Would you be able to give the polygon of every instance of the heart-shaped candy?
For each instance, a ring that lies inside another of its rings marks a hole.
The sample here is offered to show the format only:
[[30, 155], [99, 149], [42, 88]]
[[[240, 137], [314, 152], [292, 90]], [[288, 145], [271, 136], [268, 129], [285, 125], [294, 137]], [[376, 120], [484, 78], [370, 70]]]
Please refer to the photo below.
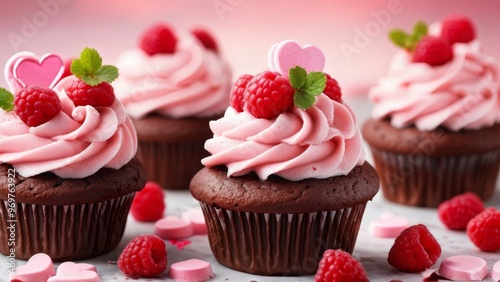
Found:
[[296, 42], [291, 40], [287, 40], [272, 46], [269, 51], [268, 56], [268, 60], [269, 66], [272, 71], [276, 71], [282, 74], [283, 76], [288, 77], [289, 69], [298, 66], [304, 68], [308, 73], [313, 71], [322, 72], [325, 65], [325, 58], [322, 52], [318, 47], [311, 45], [306, 45], [302, 47]]
[[22, 52], [13, 56], [6, 64], [5, 73], [6, 79], [10, 87], [10, 89], [13, 93], [17, 93], [21, 89], [33, 85], [37, 85], [42, 87], [53, 88], [55, 84], [59, 81], [64, 71], [64, 65], [63, 61], [59, 56], [52, 54], [46, 54], [39, 59], [32, 53], [27, 52]]
[[71, 282], [75, 281], [84, 282], [100, 282], [101, 280], [98, 275], [95, 266], [88, 264], [84, 263], [64, 262], [57, 269], [57, 274], [54, 276], [49, 278], [46, 282]]
[[43, 253], [39, 253], [32, 256], [28, 261], [26, 265], [18, 266], [16, 269], [15, 273], [10, 274], [9, 281], [21, 281], [42, 282], [46, 282], [49, 278], [55, 274], [55, 270], [51, 258], [47, 255]]

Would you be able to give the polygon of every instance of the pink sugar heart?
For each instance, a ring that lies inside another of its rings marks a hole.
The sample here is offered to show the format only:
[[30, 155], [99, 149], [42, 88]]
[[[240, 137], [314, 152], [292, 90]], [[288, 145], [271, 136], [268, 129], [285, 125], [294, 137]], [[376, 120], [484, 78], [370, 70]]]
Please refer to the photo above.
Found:
[[405, 218], [395, 215], [389, 212], [386, 212], [381, 215], [381, 218], [372, 221], [369, 227], [369, 231], [371, 235], [378, 237], [387, 238], [395, 238], [405, 229], [409, 226], [409, 221]]
[[158, 220], [155, 224], [155, 229], [154, 234], [164, 239], [175, 239], [188, 237], [193, 235], [194, 230], [190, 222], [182, 219], [175, 216], [166, 216], [165, 218]]
[[95, 266], [88, 264], [84, 263], [64, 262], [57, 269], [57, 274], [54, 276], [49, 278], [46, 282], [70, 282], [74, 281], [87, 282], [100, 282], [101, 280], [98, 275]]
[[23, 88], [33, 85], [44, 87], [53, 88], [56, 83], [58, 82], [64, 71], [64, 66], [63, 61], [59, 56], [52, 54], [46, 54], [39, 59], [33, 54], [24, 52], [20, 55], [15, 55], [14, 59], [9, 61], [10, 65], [6, 66], [6, 72], [7, 80], [13, 80], [10, 84], [12, 92], [16, 92]]
[[42, 282], [46, 282], [49, 277], [55, 275], [55, 270], [51, 258], [47, 255], [43, 253], [39, 253], [32, 256], [28, 261], [26, 265], [21, 266], [17, 267], [15, 273], [11, 274], [8, 281], [21, 281]]
[[313, 71], [322, 72], [325, 65], [325, 58], [322, 52], [318, 47], [311, 45], [306, 45], [302, 48], [296, 41], [288, 40], [272, 46], [268, 54], [268, 62], [271, 70], [281, 73], [283, 76], [288, 77], [289, 69], [299, 66], [305, 69], [308, 73]]

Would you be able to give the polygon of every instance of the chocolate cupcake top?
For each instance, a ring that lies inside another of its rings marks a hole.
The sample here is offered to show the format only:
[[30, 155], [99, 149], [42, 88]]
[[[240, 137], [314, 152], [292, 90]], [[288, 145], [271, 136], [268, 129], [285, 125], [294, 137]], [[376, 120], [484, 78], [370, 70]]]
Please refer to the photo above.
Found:
[[190, 31], [177, 29], [165, 23], [160, 23], [147, 28], [139, 39], [139, 46], [125, 50], [118, 56], [116, 63], [120, 70], [121, 75], [114, 84], [117, 90], [117, 96], [125, 106], [128, 113], [133, 119], [139, 119], [151, 114], [156, 114], [171, 118], [199, 117], [204, 118], [222, 114], [227, 106], [232, 74], [229, 65], [221, 53], [216, 40], [210, 32], [204, 28], [196, 28]]
[[227, 166], [227, 176], [240, 176], [254, 171], [262, 181], [274, 174], [288, 180], [297, 181], [310, 178], [323, 179], [341, 175], [346, 175], [356, 166], [361, 165], [364, 161], [364, 153], [360, 134], [356, 127], [356, 119], [351, 109], [343, 102], [340, 88], [336, 80], [323, 72], [325, 60], [322, 52], [317, 47], [309, 45], [302, 47], [295, 42], [288, 40], [272, 46], [269, 53], [269, 63], [271, 70], [262, 72], [254, 76], [246, 74], [239, 77], [231, 92], [231, 105], [226, 111], [224, 117], [210, 123], [214, 136], [205, 143], [205, 147], [212, 155], [202, 160], [204, 166], [212, 167], [220, 165]]
[[103, 168], [119, 169], [129, 162], [135, 155], [137, 148], [137, 139], [135, 130], [122, 105], [115, 97], [113, 88], [109, 83], [117, 77], [118, 71], [114, 66], [102, 65], [102, 59], [94, 49], [85, 48], [79, 59], [75, 59], [70, 68], [74, 74], [60, 80], [64, 67], [61, 58], [50, 53], [40, 58], [31, 53], [25, 52], [17, 54], [10, 59], [6, 67], [6, 77], [12, 93], [4, 89], [0, 90], [0, 131], [0, 163], [12, 165], [20, 176], [29, 177], [51, 171], [60, 178], [84, 178], [93, 174]]
[[418, 130], [429, 131], [442, 127], [455, 131], [466, 129], [477, 129], [491, 126], [500, 122], [500, 115], [498, 67], [494, 59], [484, 54], [480, 41], [476, 38], [475, 27], [470, 19], [461, 15], [452, 15], [439, 22], [435, 23], [428, 28], [422, 21], [415, 25], [413, 34], [408, 34], [401, 30], [392, 31], [391, 37], [396, 44], [403, 48], [395, 55], [390, 64], [388, 74], [380, 79], [377, 85], [370, 90], [369, 96], [374, 103], [374, 107], [372, 116], [376, 119], [390, 118], [390, 124], [396, 128], [402, 128], [414, 125]]

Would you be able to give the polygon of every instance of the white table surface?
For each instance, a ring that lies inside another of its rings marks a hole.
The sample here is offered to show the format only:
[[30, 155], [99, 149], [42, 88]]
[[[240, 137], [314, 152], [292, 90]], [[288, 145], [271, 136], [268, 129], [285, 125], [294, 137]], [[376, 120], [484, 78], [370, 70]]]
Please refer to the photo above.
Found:
[[[403, 206], [385, 201], [380, 191], [372, 201], [368, 203], [361, 226], [353, 254], [363, 265], [368, 274], [370, 281], [422, 281], [423, 276], [419, 274], [410, 274], [399, 272], [387, 263], [387, 254], [393, 243], [394, 239], [372, 237], [368, 232], [368, 227], [371, 221], [380, 217], [382, 213], [388, 211], [408, 219], [411, 224], [424, 223], [442, 246], [442, 254], [434, 268], [438, 267], [440, 262], [448, 256], [464, 254], [479, 256], [486, 260], [490, 270], [493, 264], [500, 259], [500, 251], [490, 253], [482, 252], [474, 246], [465, 233], [447, 230], [438, 219], [436, 209]], [[174, 245], [167, 241], [168, 267], [173, 263], [193, 258], [201, 259], [211, 263], [215, 276], [211, 281], [244, 281], [251, 282], [284, 281], [297, 282], [313, 281], [313, 276], [289, 277], [272, 277], [251, 275], [230, 269], [219, 264], [212, 255], [206, 235], [197, 235], [187, 238], [192, 242], [181, 250]], [[153, 233], [155, 224], [149, 223], [139, 223], [129, 216], [127, 226], [122, 240], [116, 249], [106, 254], [90, 260], [80, 261], [95, 265], [102, 281], [174, 281], [168, 278], [168, 270], [158, 279], [139, 279], [135, 280], [128, 278], [118, 269], [117, 265], [108, 263], [112, 261], [116, 261], [121, 251], [129, 240], [140, 234]], [[188, 191], [166, 191], [166, 200], [167, 208], [164, 215], [181, 215], [184, 211], [194, 207], [198, 207], [198, 203], [192, 198]], [[369, 109], [365, 100], [347, 100], [356, 113], [360, 124], [368, 117]], [[0, 281], [7, 281], [8, 277], [7, 272], [8, 268], [6, 256], [0, 255]], [[500, 208], [500, 188], [497, 184], [497, 191], [494, 197], [485, 203], [485, 205]], [[27, 261], [17, 260], [18, 267]], [[367, 150], [367, 160], [371, 162], [371, 158]], [[488, 277], [482, 281], [494, 281]]]

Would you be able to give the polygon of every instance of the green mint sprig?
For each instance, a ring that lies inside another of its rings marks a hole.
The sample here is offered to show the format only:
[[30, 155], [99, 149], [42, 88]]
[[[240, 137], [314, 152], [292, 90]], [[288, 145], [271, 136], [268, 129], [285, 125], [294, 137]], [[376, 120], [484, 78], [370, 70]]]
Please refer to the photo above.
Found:
[[0, 108], [8, 112], [12, 111], [14, 108], [14, 95], [10, 92], [4, 88], [1, 88], [0, 86]]
[[118, 70], [115, 66], [107, 65], [102, 65], [102, 59], [98, 52], [94, 49], [90, 48], [86, 48], [80, 53], [80, 58], [72, 61], [70, 68], [72, 74], [84, 81], [87, 85], [95, 86], [103, 82], [107, 82], [110, 83], [115, 80], [118, 76]]
[[305, 69], [297, 65], [296, 67], [289, 69], [289, 78], [291, 86], [295, 89], [294, 98], [294, 104], [298, 107], [305, 110], [309, 108], [314, 104], [316, 100], [316, 96], [320, 95], [326, 87], [326, 83], [327, 79], [325, 74], [321, 72], [313, 72], [307, 73]]
[[413, 30], [411, 34], [409, 34], [403, 30], [399, 29], [394, 29], [389, 32], [389, 36], [392, 42], [396, 44], [396, 45], [409, 51], [413, 51], [418, 43], [422, 37], [428, 34], [428, 26], [424, 21], [419, 21], [413, 26]]

